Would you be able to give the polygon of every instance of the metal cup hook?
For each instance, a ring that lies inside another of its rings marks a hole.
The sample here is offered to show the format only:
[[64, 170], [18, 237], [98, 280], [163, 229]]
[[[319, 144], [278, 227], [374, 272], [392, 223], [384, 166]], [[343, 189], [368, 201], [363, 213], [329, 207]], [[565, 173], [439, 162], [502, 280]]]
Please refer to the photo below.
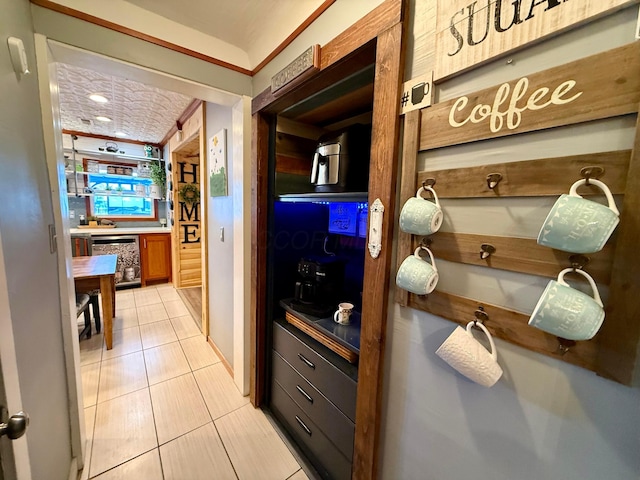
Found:
[[590, 186], [590, 179], [597, 179], [606, 173], [604, 168], [599, 166], [589, 166], [581, 169], [580, 172], [581, 176], [586, 180], [585, 184]]
[[482, 306], [478, 306], [478, 309], [474, 312], [474, 316], [475, 318], [473, 321], [475, 326], [477, 325], [477, 321], [483, 324], [487, 321], [489, 320], [489, 318], [488, 314], [484, 311], [484, 307]]

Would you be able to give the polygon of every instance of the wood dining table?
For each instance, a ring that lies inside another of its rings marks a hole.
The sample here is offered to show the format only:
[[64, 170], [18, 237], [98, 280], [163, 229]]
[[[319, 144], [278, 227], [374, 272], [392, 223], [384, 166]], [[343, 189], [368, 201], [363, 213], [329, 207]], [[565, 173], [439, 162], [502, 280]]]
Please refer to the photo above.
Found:
[[108, 351], [113, 348], [113, 317], [115, 313], [115, 275], [117, 259], [117, 255], [113, 254], [111, 255], [79, 256], [72, 259], [73, 273], [76, 291], [88, 291], [96, 289], [100, 290], [101, 296], [105, 343]]

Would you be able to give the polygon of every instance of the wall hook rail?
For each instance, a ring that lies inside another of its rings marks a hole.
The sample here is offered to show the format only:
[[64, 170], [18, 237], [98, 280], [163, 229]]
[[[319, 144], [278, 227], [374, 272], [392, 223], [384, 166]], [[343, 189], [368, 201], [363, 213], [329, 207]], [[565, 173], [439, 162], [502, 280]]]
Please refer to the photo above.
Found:
[[488, 258], [493, 254], [496, 252], [496, 248], [493, 245], [489, 244], [482, 244], [481, 246], [480, 257], [483, 261], [484, 260]]
[[605, 171], [604, 167], [598, 166], [589, 166], [581, 169], [580, 172], [581, 176], [586, 179], [586, 185], [590, 185], [589, 180], [592, 179], [597, 179], [604, 175]]
[[486, 176], [487, 185], [489, 189], [494, 190], [498, 185], [502, 179], [502, 174], [498, 173], [491, 173]]

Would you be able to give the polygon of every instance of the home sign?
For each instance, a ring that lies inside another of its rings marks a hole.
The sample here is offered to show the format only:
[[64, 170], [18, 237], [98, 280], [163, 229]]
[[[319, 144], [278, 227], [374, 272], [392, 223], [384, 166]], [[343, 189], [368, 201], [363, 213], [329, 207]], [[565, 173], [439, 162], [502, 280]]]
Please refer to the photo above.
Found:
[[439, 80], [505, 53], [564, 30], [572, 26], [636, 2], [634, 0], [438, 0], [438, 6], [436, 30], [436, 65], [435, 80]]

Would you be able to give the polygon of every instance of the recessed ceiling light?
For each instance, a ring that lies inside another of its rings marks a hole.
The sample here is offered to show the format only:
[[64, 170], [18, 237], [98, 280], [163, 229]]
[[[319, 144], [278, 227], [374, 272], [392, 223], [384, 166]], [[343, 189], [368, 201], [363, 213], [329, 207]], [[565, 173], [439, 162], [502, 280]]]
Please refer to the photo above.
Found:
[[103, 122], [111, 122], [112, 120], [110, 118], [103, 116], [95, 116], [96, 120]]
[[95, 102], [100, 103], [107, 103], [108, 101], [108, 99], [101, 95], [97, 94], [93, 94], [88, 97]]
[[115, 133], [116, 137], [127, 137], [128, 135], [128, 134], [124, 132], [119, 131]]

